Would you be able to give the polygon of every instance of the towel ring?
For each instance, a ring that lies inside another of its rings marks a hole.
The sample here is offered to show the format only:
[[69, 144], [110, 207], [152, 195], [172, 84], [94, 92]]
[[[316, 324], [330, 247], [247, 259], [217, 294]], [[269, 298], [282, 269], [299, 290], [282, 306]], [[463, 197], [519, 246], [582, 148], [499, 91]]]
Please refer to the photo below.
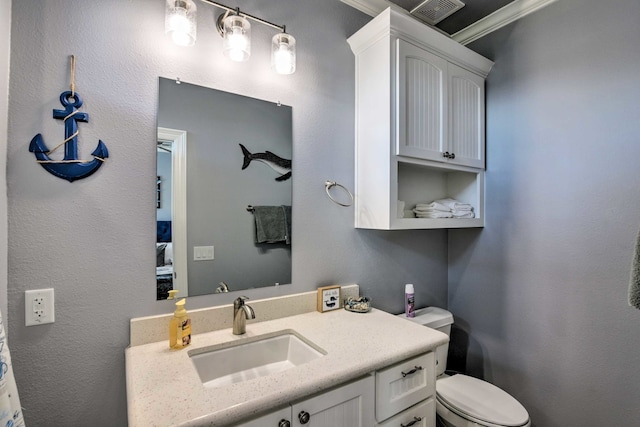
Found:
[[[326, 181], [325, 183], [325, 187], [326, 193], [330, 200], [335, 203], [339, 205], [344, 207], [348, 207], [352, 205], [354, 201], [354, 197], [353, 195], [347, 188], [340, 184], [334, 181]], [[349, 195], [350, 201], [349, 203], [343, 203], [338, 201], [332, 197], [329, 191], [334, 186], [340, 187], [341, 188]]]

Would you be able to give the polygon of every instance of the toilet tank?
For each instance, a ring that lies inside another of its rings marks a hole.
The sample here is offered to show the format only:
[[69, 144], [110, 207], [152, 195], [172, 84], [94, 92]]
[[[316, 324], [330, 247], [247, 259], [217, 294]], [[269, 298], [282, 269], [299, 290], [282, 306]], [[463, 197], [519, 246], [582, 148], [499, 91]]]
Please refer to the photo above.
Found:
[[[450, 336], [451, 326], [453, 323], [453, 316], [449, 311], [436, 307], [427, 307], [415, 311], [415, 317], [409, 318], [403, 313], [397, 316], [424, 326], [432, 328], [444, 333], [448, 336]], [[443, 374], [446, 368], [448, 350], [449, 344], [447, 343], [436, 348], [436, 366], [437, 376]]]

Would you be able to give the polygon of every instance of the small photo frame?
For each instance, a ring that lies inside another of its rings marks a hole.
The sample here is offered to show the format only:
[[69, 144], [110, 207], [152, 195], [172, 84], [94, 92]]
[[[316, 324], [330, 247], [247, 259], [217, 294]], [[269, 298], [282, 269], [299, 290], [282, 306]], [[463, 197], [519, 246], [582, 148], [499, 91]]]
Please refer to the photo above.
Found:
[[322, 313], [338, 309], [341, 307], [341, 287], [338, 285], [329, 286], [321, 287], [317, 289], [317, 310]]

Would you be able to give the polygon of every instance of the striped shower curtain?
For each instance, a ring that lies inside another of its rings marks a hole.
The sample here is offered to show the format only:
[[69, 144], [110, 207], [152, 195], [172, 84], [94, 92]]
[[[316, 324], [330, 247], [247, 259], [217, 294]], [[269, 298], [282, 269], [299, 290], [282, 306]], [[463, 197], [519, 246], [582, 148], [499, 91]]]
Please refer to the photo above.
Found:
[[6, 340], [6, 335], [1, 313], [0, 314], [0, 427], [21, 427], [25, 426], [17, 388], [13, 373], [9, 349]]

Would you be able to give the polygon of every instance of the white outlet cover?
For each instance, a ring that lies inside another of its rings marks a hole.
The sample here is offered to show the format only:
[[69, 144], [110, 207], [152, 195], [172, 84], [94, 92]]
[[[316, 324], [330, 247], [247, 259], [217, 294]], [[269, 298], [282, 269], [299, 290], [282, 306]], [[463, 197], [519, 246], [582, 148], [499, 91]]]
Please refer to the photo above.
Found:
[[55, 311], [54, 288], [47, 288], [49, 289], [29, 290], [25, 291], [25, 326], [30, 326], [46, 324], [55, 322]]

